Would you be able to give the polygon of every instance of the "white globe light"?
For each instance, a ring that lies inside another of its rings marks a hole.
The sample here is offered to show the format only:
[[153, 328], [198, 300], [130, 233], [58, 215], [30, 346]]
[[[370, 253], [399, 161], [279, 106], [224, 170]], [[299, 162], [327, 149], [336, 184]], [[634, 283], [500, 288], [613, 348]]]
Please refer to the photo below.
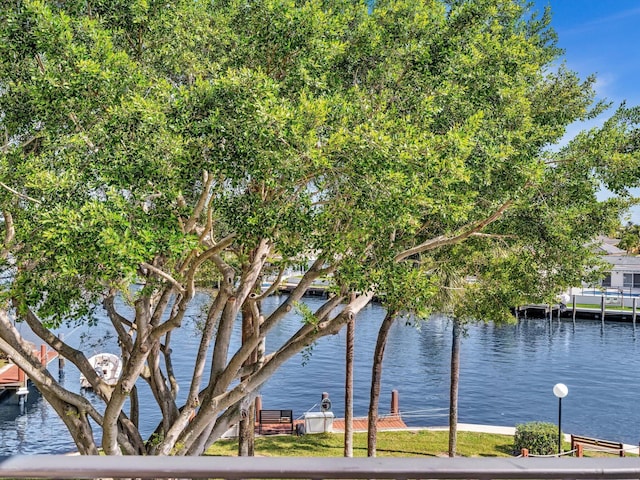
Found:
[[559, 384], [554, 385], [553, 390], [554, 395], [559, 398], [564, 398], [568, 393], [568, 388], [565, 384], [561, 383], [557, 383]]

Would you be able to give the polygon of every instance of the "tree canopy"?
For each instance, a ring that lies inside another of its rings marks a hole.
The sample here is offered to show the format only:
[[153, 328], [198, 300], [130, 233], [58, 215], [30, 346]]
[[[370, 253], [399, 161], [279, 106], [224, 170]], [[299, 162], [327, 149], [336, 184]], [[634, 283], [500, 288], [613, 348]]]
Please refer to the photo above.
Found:
[[[609, 228], [632, 200], [627, 188], [638, 185], [638, 110], [622, 106], [603, 127], [584, 133], [558, 152], [551, 149], [572, 122], [602, 113], [603, 105], [593, 104], [593, 77], [583, 80], [557, 62], [561, 57], [547, 12], [538, 15], [520, 0], [384, 0], [373, 3], [339, 0], [91, 1], [20, 0], [0, 3], [0, 202], [4, 232], [0, 347], [22, 367], [68, 426], [81, 453], [98, 452], [89, 418], [102, 427], [102, 446], [107, 454], [199, 454], [237, 420], [243, 405], [280, 365], [322, 336], [334, 334], [376, 296], [389, 310], [424, 316], [435, 307], [446, 267], [476, 281], [465, 305], [465, 314], [503, 319], [510, 306], [549, 297], [588, 275], [596, 259], [585, 243]], [[55, 328], [67, 320], [90, 323], [94, 308], [105, 308], [119, 341], [125, 369], [116, 387], [109, 387], [92, 371], [85, 354], [54, 337]], [[213, 288], [186, 401], [177, 403], [169, 340], [182, 321], [198, 284]], [[81, 370], [106, 406], [101, 410], [59, 384], [43, 369], [11, 322], [24, 320], [35, 333]], [[299, 303], [306, 290], [317, 278], [330, 278], [332, 294], [320, 310], [306, 313], [306, 323], [274, 352], [251, 361], [267, 333]], [[278, 310], [266, 317], [260, 310], [261, 281], [299, 263], [307, 265], [303, 279]], [[149, 383], [163, 419], [150, 442], [138, 432], [135, 413], [122, 410], [140, 382]], [[241, 348], [230, 352], [230, 332], [242, 316], [250, 328]], [[616, 194], [600, 202], [595, 194], [603, 184]], [[130, 315], [116, 307], [116, 298], [125, 298], [133, 307]]]

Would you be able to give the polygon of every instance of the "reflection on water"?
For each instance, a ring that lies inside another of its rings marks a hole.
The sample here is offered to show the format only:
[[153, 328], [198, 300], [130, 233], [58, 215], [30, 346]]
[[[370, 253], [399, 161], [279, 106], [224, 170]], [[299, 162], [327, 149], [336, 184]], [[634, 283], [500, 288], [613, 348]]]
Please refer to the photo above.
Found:
[[[503, 326], [483, 323], [469, 326], [467, 336], [462, 340], [459, 415], [460, 422], [511, 426], [528, 421], [557, 421], [557, 401], [552, 392], [553, 384], [561, 382], [569, 386], [569, 395], [563, 400], [563, 429], [568, 432], [637, 444], [640, 436], [636, 432], [640, 419], [637, 403], [640, 380], [640, 359], [634, 326], [630, 323], [608, 323], [603, 327], [600, 321], [570, 321], [523, 319], [518, 324]], [[447, 425], [451, 324], [446, 318], [436, 317], [415, 327], [399, 321], [391, 330], [385, 355], [380, 412], [388, 411], [391, 389], [397, 389], [400, 394], [400, 406], [405, 422], [411, 426]], [[290, 360], [261, 390], [264, 408], [292, 408], [297, 418], [318, 405], [322, 392], [329, 392], [336, 417], [344, 416], [344, 381], [345, 331], [337, 335], [322, 339], [310, 350], [310, 359], [300, 355]], [[4, 455], [16, 453], [58, 453], [73, 450], [74, 446], [57, 414], [32, 390], [24, 414], [20, 415], [18, 405], [3, 403], [0, 407], [0, 443]], [[363, 310], [356, 323], [354, 414], [363, 417], [367, 412], [372, 357], [378, 328], [385, 314], [380, 307], [373, 305]], [[198, 309], [195, 305], [192, 316], [173, 337], [174, 365], [180, 381], [187, 382], [192, 353], [196, 351], [198, 326], [195, 320]], [[272, 332], [267, 341], [267, 350], [272, 350], [299, 328], [301, 320], [295, 313]], [[151, 404], [148, 387], [140, 386], [141, 406], [148, 408], [141, 412], [141, 429], [146, 436], [153, 431], [159, 419]], [[96, 329], [68, 336], [67, 341], [85, 342], [106, 338], [99, 325]], [[78, 372], [68, 363], [64, 380], [66, 387], [77, 390]], [[275, 309], [280, 299], [272, 296], [263, 303], [265, 310]], [[306, 301], [313, 310], [320, 305], [321, 299], [309, 297]], [[232, 344], [237, 348], [240, 336], [237, 330]], [[116, 353], [115, 344], [100, 347]], [[179, 394], [185, 397], [187, 389], [183, 388]]]
[[2, 455], [19, 454], [33, 454], [70, 451], [70, 440], [63, 424], [52, 409], [42, 398], [35, 388], [31, 387], [26, 403], [22, 410], [15, 395], [4, 399], [0, 405], [0, 442]]

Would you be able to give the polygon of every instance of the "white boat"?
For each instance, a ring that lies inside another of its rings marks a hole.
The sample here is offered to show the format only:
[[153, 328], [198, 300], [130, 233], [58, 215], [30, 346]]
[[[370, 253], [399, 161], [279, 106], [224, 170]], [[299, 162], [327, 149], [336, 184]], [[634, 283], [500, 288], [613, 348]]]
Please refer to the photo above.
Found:
[[[103, 381], [109, 385], [114, 385], [117, 383], [122, 371], [122, 364], [121, 360], [117, 355], [109, 353], [99, 353], [87, 359], [94, 369], [96, 373]], [[90, 383], [82, 373], [80, 376], [80, 382], [81, 388], [92, 388]]]

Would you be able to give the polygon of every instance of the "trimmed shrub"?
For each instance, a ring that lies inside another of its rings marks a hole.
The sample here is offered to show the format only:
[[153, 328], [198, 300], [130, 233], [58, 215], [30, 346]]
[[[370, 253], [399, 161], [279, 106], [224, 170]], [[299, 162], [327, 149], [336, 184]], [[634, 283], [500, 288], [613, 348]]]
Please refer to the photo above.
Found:
[[557, 453], [558, 437], [558, 428], [556, 424], [545, 422], [528, 422], [530, 423], [516, 425], [516, 430], [514, 438], [514, 449], [516, 453], [520, 452], [522, 448], [527, 448], [530, 455], [549, 455]]

